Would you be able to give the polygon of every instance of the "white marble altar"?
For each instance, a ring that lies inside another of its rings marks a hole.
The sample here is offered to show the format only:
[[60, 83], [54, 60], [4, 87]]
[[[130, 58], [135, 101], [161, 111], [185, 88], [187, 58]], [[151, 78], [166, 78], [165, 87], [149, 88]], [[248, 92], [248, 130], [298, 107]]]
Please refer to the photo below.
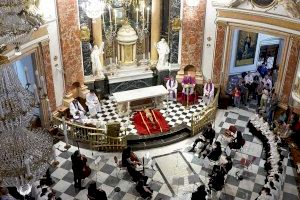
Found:
[[113, 96], [117, 103], [118, 112], [120, 113], [124, 113], [130, 110], [130, 102], [146, 99], [153, 98], [155, 102], [155, 106], [158, 107], [162, 106], [162, 103], [168, 94], [168, 90], [162, 85], [157, 85], [159, 86], [154, 86], [142, 88], [131, 90], [113, 93]]

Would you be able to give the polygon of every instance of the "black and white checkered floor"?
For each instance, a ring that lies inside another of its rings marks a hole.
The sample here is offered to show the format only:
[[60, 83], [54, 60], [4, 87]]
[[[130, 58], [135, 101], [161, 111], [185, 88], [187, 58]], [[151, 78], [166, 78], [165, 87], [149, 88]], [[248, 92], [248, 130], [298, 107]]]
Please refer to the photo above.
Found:
[[[160, 111], [163, 115], [170, 126], [172, 127], [179, 124], [185, 123], [188, 125], [186, 126], [191, 126], [191, 118], [194, 112], [199, 112], [205, 108], [206, 107], [204, 103], [200, 100], [199, 99], [199, 103], [188, 108], [186, 108], [179, 103], [174, 101], [169, 101], [168, 104], [165, 100], [163, 107]], [[101, 121], [106, 122], [114, 121], [118, 121], [121, 123], [121, 127], [126, 127], [127, 125], [127, 133], [130, 134], [137, 134], [137, 130], [136, 130], [134, 125], [130, 119], [129, 121], [127, 116], [120, 116], [117, 111], [117, 105], [112, 96], [111, 95], [110, 99], [101, 101], [101, 105], [102, 111], [99, 116]], [[123, 134], [125, 133], [124, 131]]]
[[[153, 199], [157, 200], [180, 199], [189, 199], [192, 192], [200, 184], [207, 181], [207, 173], [211, 170], [204, 167], [203, 159], [198, 157], [198, 153], [192, 153], [188, 152], [189, 148], [196, 137], [171, 145], [155, 149], [140, 151], [135, 152], [140, 158], [149, 152], [154, 161], [154, 169], [146, 169], [145, 173], [151, 178], [150, 185], [154, 192]], [[232, 124], [236, 125], [239, 130], [243, 131], [243, 137], [247, 140], [242, 152], [231, 152], [231, 155], [234, 159], [234, 165], [227, 177], [225, 186], [222, 191], [218, 195], [219, 199], [225, 200], [236, 199], [243, 199], [254, 200], [263, 186], [266, 173], [263, 167], [265, 162], [262, 158], [263, 151], [261, 142], [255, 137], [253, 137], [246, 127], [247, 122], [249, 118], [253, 113], [239, 109], [234, 108], [229, 110], [219, 110], [214, 125], [217, 135], [216, 137], [225, 148], [225, 141], [222, 140], [221, 133]], [[85, 179], [83, 186], [87, 186], [92, 180], [107, 193], [108, 199], [121, 200], [130, 200], [139, 199], [139, 195], [135, 189], [135, 183], [131, 181], [130, 177], [125, 170], [119, 171], [112, 157], [116, 156], [120, 159], [122, 153], [109, 153], [93, 152], [89, 150], [81, 149], [81, 153], [88, 157], [88, 162], [93, 169], [90, 177]], [[70, 156], [77, 148], [73, 146], [67, 151], [63, 152], [57, 150], [59, 165], [57, 168], [51, 169], [53, 178], [56, 183], [52, 187], [63, 200], [75, 199], [82, 200], [86, 200], [87, 189], [79, 191], [74, 188], [73, 183], [73, 174], [71, 168], [71, 163]], [[285, 148], [285, 158], [283, 162], [286, 174], [283, 178], [284, 182], [282, 189], [281, 199], [298, 200], [298, 193], [296, 181], [296, 172], [294, 167], [290, 160], [288, 150]], [[238, 164], [242, 157], [246, 157], [250, 159], [255, 158], [255, 160], [249, 169], [244, 171], [244, 180], [237, 180], [234, 173], [242, 167]], [[64, 142], [60, 142], [56, 144], [56, 148], [63, 149]], [[113, 191], [115, 187], [120, 187], [121, 191], [117, 192]]]

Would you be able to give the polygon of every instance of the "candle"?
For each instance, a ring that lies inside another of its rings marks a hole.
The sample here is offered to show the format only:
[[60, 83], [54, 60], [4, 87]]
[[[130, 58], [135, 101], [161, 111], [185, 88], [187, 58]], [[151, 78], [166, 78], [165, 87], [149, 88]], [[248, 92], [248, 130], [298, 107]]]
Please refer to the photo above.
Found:
[[112, 63], [112, 57], [110, 57], [110, 66]]
[[115, 58], [116, 66], [118, 64], [118, 60], [117, 57]]
[[65, 117], [62, 118], [63, 125], [63, 129], [64, 139], [67, 147], [68, 143], [67, 129], [65, 121]]
[[144, 52], [143, 55], [143, 60], [145, 60], [146, 56]]
[[26, 168], [26, 172], [28, 176], [31, 174], [30, 169], [30, 161], [27, 159], [25, 159], [24, 163]]
[[127, 110], [129, 113], [130, 109], [130, 102], [128, 102], [127, 105]]
[[36, 85], [39, 89], [41, 87], [40, 83], [40, 79], [39, 75], [38, 70], [35, 71], [36, 81]]
[[37, 88], [36, 84], [33, 84], [34, 94], [35, 99], [37, 104], [40, 102], [39, 97], [38, 89]]
[[147, 24], [149, 24], [149, 19], [150, 7], [147, 7]]
[[0, 117], [3, 118], [4, 118], [4, 112], [1, 104], [0, 107]]
[[54, 156], [54, 162], [57, 162], [56, 149], [54, 145], [52, 148], [53, 158]]
[[108, 7], [109, 14], [110, 24], [112, 21], [111, 10], [111, 6]]
[[139, 10], [140, 9], [136, 8], [136, 22], [138, 25], [138, 18]]
[[43, 88], [43, 94], [46, 95], [47, 95], [47, 89], [44, 76], [41, 76], [40, 78], [41, 86], [42, 90]]
[[150, 52], [148, 52], [148, 58], [150, 61]]
[[145, 25], [145, 19], [144, 6], [142, 8], [142, 26], [144, 29]]
[[116, 27], [117, 25], [117, 12], [114, 8], [114, 21]]
[[22, 111], [25, 111], [25, 106], [23, 97], [22, 93], [19, 92], [18, 95], [18, 97], [20, 101], [20, 106]]
[[25, 66], [24, 71], [25, 72], [26, 84], [28, 84], [29, 83], [28, 70], [27, 66]]

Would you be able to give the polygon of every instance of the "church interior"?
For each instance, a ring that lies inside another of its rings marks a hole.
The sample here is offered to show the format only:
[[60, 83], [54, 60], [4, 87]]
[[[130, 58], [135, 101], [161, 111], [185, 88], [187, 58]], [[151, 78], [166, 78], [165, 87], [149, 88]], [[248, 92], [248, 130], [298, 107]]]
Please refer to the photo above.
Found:
[[168, 200], [186, 199], [197, 200], [219, 199], [224, 200], [299, 200], [300, 192], [300, 0], [0, 0], [0, 200], [135, 200], [139, 199]]

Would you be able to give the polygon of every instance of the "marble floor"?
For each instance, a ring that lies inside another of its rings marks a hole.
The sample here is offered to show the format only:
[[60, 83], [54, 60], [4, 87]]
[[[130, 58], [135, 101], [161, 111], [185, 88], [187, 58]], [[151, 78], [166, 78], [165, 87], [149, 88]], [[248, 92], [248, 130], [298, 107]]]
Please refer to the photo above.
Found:
[[[153, 199], [157, 200], [180, 199], [190, 199], [191, 193], [196, 190], [197, 186], [208, 181], [207, 174], [212, 170], [205, 165], [203, 158], [198, 158], [198, 153], [192, 153], [188, 152], [193, 142], [199, 136], [196, 136], [174, 144], [158, 148], [141, 150], [135, 153], [140, 157], [145, 157], [147, 162], [145, 173], [151, 180], [149, 184], [154, 191]], [[262, 159], [264, 152], [261, 142], [250, 133], [246, 125], [250, 117], [254, 113], [241, 109], [231, 108], [227, 110], [219, 110], [213, 126], [216, 131], [216, 139], [221, 141], [225, 154], [226, 142], [222, 140], [221, 133], [233, 123], [242, 132], [246, 142], [243, 152], [229, 152], [233, 159], [233, 168], [229, 173], [227, 177], [225, 186], [222, 191], [217, 194], [218, 199], [226, 200], [235, 199], [245, 199], [254, 200], [263, 186], [266, 173], [263, 167], [265, 161]], [[92, 169], [92, 173], [89, 177], [85, 179], [83, 185], [86, 186], [92, 181], [96, 181], [98, 186], [102, 188], [106, 193], [109, 199], [120, 200], [130, 200], [139, 199], [139, 195], [135, 189], [135, 184], [125, 170], [119, 170], [116, 165], [113, 158], [115, 156], [121, 159], [121, 153], [105, 153], [92, 151], [84, 149], [80, 149], [82, 154], [86, 155], [89, 163]], [[78, 148], [73, 146], [67, 151], [63, 151], [64, 142], [56, 143], [59, 166], [50, 170], [55, 183], [52, 187], [63, 200], [75, 199], [80, 200], [86, 200], [87, 189], [79, 191], [74, 188], [73, 183], [73, 174], [71, 168], [71, 162], [70, 155]], [[282, 189], [281, 199], [295, 200], [299, 199], [296, 180], [297, 175], [294, 166], [289, 157], [289, 153], [287, 149], [283, 149], [285, 157], [283, 163], [286, 176], [283, 179], [284, 183]], [[248, 170], [244, 170], [244, 180], [237, 180], [235, 176], [235, 172], [243, 167], [239, 163], [241, 158], [253, 159], [254, 161]], [[117, 192], [113, 189], [120, 187], [121, 191]], [[150, 162], [148, 158], [152, 158]]]

